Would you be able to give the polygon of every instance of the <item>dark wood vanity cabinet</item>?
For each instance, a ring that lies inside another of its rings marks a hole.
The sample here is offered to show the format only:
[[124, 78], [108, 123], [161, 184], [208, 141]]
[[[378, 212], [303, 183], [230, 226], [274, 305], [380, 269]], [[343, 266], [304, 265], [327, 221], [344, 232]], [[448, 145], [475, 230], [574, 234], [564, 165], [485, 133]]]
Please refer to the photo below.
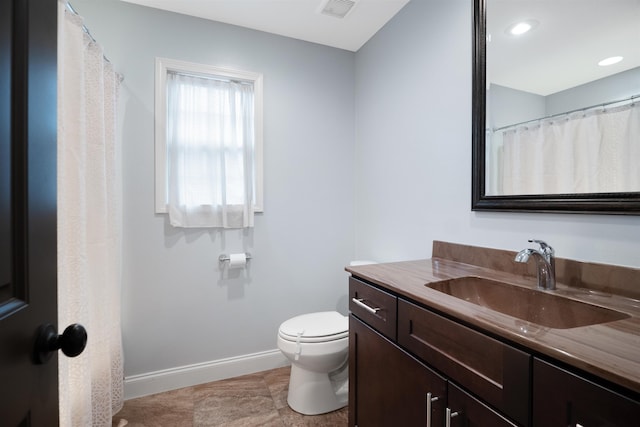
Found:
[[562, 426], [578, 426], [589, 427], [593, 426], [620, 427], [640, 426], [640, 402], [630, 399], [591, 381], [541, 360], [535, 359], [533, 365], [533, 427]]
[[[437, 373], [427, 363], [423, 362], [396, 343], [396, 320], [388, 318], [388, 313], [397, 313], [400, 320], [404, 301], [351, 277], [350, 282], [351, 303], [349, 357], [349, 425], [363, 427], [429, 426], [440, 427], [445, 426], [447, 410], [451, 413], [450, 426], [517, 426], [496, 411], [449, 381], [443, 376]], [[381, 333], [373, 324], [384, 325], [385, 333]], [[354, 298], [367, 305], [368, 309], [355, 302]], [[422, 360], [422, 354], [417, 350], [416, 355]]]
[[352, 277], [349, 281], [350, 294], [349, 383], [349, 427], [424, 426], [483, 427], [521, 426], [526, 427], [627, 427], [640, 425], [640, 401], [631, 394], [623, 395], [531, 355], [524, 351], [442, 315]]
[[349, 425], [362, 427], [377, 426], [381, 427], [410, 426], [445, 427], [447, 410], [450, 412], [451, 427], [462, 426], [514, 427], [518, 425], [511, 422], [497, 412], [444, 378], [352, 315], [350, 319], [350, 366]]

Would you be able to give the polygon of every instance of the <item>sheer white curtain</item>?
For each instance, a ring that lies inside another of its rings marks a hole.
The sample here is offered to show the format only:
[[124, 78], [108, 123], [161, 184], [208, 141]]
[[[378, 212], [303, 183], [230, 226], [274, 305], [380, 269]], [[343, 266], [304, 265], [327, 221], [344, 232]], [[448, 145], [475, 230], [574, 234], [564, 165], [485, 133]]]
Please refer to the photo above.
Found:
[[227, 81], [169, 72], [167, 76], [167, 131], [168, 207], [171, 225], [181, 227], [200, 227], [245, 228], [254, 226], [254, 98], [253, 85], [241, 82]]
[[617, 107], [573, 113], [561, 118], [543, 120], [539, 123], [505, 131], [503, 135], [502, 168], [502, 194], [555, 194], [570, 193], [627, 192], [640, 191], [640, 104], [634, 103]]
[[83, 31], [81, 18], [67, 11], [60, 1], [58, 16], [58, 232], [58, 324], [60, 329], [72, 323], [81, 323], [88, 332], [87, 348], [76, 359], [59, 356], [60, 426], [111, 426], [112, 415], [122, 407], [123, 393], [123, 367], [120, 323], [120, 247], [121, 233], [119, 180], [116, 173], [117, 153], [115, 130], [117, 94], [120, 81], [111, 64], [104, 60], [102, 49]]

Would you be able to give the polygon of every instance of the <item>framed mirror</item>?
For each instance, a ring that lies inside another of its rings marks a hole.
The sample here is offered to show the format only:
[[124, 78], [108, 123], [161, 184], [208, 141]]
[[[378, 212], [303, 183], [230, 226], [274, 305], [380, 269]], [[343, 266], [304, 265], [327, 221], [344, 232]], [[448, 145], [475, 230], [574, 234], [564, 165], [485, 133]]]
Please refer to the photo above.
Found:
[[640, 215], [640, 48], [640, 0], [474, 0], [472, 179], [472, 211], [522, 211]]

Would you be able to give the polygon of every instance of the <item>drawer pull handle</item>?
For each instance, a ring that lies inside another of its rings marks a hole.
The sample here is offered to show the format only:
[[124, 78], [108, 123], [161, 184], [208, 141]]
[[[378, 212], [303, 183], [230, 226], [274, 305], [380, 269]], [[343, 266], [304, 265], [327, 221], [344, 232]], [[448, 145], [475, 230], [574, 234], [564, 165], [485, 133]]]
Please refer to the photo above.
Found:
[[377, 308], [373, 308], [369, 306], [362, 301], [364, 301], [363, 299], [359, 299], [354, 297], [352, 300], [355, 304], [366, 310], [370, 313], [376, 315], [378, 311], [382, 310], [381, 309], [376, 307]]
[[451, 427], [451, 419], [455, 417], [460, 415], [460, 413], [458, 412], [452, 412], [450, 408], [447, 407], [446, 410], [445, 426], [447, 427]]
[[427, 427], [431, 427], [432, 423], [432, 403], [437, 401], [440, 399], [436, 396], [433, 396], [431, 392], [427, 392]]

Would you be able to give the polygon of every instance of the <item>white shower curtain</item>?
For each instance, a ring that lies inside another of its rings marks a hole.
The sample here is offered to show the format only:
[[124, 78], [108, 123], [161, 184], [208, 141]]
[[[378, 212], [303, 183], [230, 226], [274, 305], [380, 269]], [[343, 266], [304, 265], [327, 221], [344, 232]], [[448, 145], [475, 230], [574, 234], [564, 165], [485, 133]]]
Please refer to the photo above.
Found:
[[562, 117], [543, 120], [537, 123], [503, 131], [502, 194], [540, 194], [634, 192], [640, 189], [640, 104], [636, 102], [623, 106], [572, 113]]
[[58, 322], [60, 330], [72, 323], [81, 323], [88, 332], [87, 348], [76, 358], [59, 357], [60, 426], [111, 426], [112, 415], [123, 406], [123, 367], [120, 322], [120, 257], [121, 225], [119, 204], [121, 199], [119, 180], [116, 173], [117, 153], [115, 130], [117, 94], [120, 80], [109, 62], [105, 61], [101, 47], [83, 30], [82, 18], [66, 10], [63, 3], [59, 3], [58, 58]]

